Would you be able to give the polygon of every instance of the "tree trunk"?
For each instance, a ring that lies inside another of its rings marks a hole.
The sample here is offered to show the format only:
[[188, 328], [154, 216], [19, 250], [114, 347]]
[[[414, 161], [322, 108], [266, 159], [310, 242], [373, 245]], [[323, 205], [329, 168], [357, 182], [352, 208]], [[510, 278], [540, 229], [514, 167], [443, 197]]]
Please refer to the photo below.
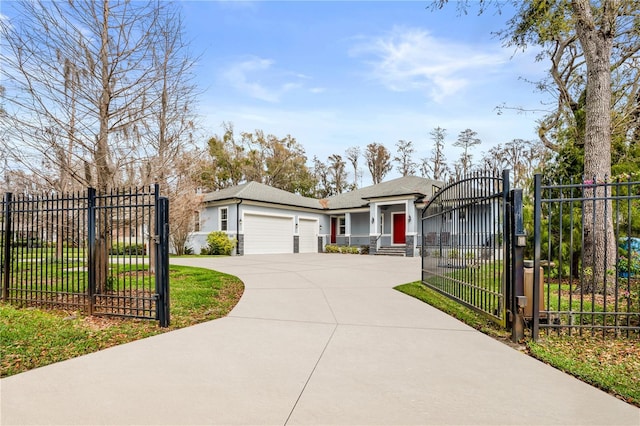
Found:
[[615, 30], [615, 10], [617, 5], [615, 0], [606, 0], [602, 2], [602, 20], [599, 25], [595, 22], [589, 0], [572, 0], [572, 6], [576, 16], [576, 30], [585, 56], [587, 72], [586, 97], [586, 121], [584, 147], [584, 169], [585, 183], [594, 185], [585, 188], [585, 197], [593, 198], [584, 202], [584, 241], [583, 268], [591, 268], [590, 278], [586, 283], [586, 291], [603, 292], [607, 278], [607, 272], [615, 267], [615, 254], [616, 244], [612, 218], [611, 201], [600, 200], [608, 191], [604, 184], [611, 176], [611, 67], [610, 62]]
[[[112, 184], [112, 174], [109, 164], [109, 147], [108, 143], [109, 129], [109, 108], [111, 100], [111, 84], [109, 70], [109, 58], [108, 54], [109, 42], [109, 0], [103, 0], [103, 14], [101, 38], [101, 47], [99, 55], [101, 67], [101, 93], [99, 105], [99, 133], [97, 137], [94, 158], [96, 169], [96, 183], [98, 195], [106, 195]], [[108, 250], [111, 236], [109, 232], [107, 210], [101, 209], [98, 213], [97, 225], [98, 224], [96, 243], [96, 290], [99, 295], [107, 290], [107, 275], [109, 259]]]

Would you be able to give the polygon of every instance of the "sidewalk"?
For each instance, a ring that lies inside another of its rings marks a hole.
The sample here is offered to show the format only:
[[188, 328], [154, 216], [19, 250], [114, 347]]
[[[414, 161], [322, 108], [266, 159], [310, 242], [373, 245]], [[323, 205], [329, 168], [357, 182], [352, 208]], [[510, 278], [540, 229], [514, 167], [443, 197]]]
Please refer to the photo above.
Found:
[[395, 285], [420, 279], [420, 259], [348, 255], [302, 254], [198, 259], [171, 259], [174, 263], [207, 267], [239, 276], [247, 287], [239, 304], [226, 318], [175, 331], [6, 378], [0, 381], [0, 425], [46, 424], [82, 425], [97, 424], [181, 425], [185, 424], [292, 425], [317, 424], [366, 425], [487, 424], [532, 425], [640, 425], [640, 410], [491, 339], [419, 301], [391, 289]]

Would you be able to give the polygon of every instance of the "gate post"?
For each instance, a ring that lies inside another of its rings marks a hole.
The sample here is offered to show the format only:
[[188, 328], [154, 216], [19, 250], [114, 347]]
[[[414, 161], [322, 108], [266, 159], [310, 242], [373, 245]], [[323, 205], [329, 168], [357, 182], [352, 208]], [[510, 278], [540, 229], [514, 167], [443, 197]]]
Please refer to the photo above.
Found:
[[542, 182], [542, 176], [539, 174], [534, 175], [534, 258], [532, 302], [532, 338], [535, 342], [538, 339], [540, 319], [540, 293], [542, 290], [540, 287], [540, 278], [541, 236], [541, 216], [542, 212], [541, 201], [542, 192], [541, 188]]
[[96, 232], [96, 211], [95, 207], [96, 199], [96, 190], [93, 188], [87, 188], [87, 247], [88, 253], [87, 257], [88, 269], [88, 285], [87, 289], [88, 305], [87, 307], [89, 316], [94, 314], [94, 297], [96, 289], [96, 260], [95, 256]]
[[12, 261], [11, 256], [12, 252], [11, 248], [12, 238], [11, 231], [12, 227], [11, 220], [11, 211], [12, 193], [5, 193], [4, 205], [5, 203], [4, 216], [4, 224], [3, 249], [4, 250], [3, 257], [3, 278], [2, 299], [7, 301], [9, 297], [10, 275]]
[[156, 292], [157, 296], [156, 303], [156, 316], [161, 327], [168, 327], [170, 323], [169, 298], [169, 272], [168, 268], [169, 248], [169, 225], [168, 221], [169, 215], [169, 200], [165, 197], [159, 197], [156, 207], [156, 227], [157, 235], [155, 239], [156, 261], [155, 274], [156, 282]]
[[512, 219], [511, 211], [510, 188], [510, 170], [506, 169], [502, 171], [502, 207], [503, 221], [502, 225], [503, 245], [503, 256], [502, 260], [504, 269], [504, 277], [502, 285], [502, 306], [500, 307], [503, 319], [502, 324], [505, 328], [511, 327], [512, 319], [508, 316], [511, 311], [512, 287], [512, 227], [511, 223]]
[[524, 294], [524, 249], [526, 245], [526, 234], [524, 229], [523, 210], [522, 189], [515, 189], [510, 192], [511, 210], [511, 236], [512, 240], [511, 247], [512, 251], [511, 262], [511, 300], [509, 301], [511, 314], [511, 338], [513, 342], [518, 342], [524, 338], [524, 308], [527, 304], [527, 300]]

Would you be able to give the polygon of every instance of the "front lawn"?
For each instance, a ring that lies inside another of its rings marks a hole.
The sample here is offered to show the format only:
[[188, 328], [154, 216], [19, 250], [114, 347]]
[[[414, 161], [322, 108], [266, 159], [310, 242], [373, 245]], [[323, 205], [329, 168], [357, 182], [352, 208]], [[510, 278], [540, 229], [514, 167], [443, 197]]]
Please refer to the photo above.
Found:
[[243, 284], [236, 277], [207, 269], [170, 265], [171, 305], [171, 326], [167, 328], [159, 328], [157, 321], [124, 319], [111, 317], [91, 317], [68, 311], [47, 311], [30, 308], [17, 308], [0, 302], [0, 356], [1, 376], [5, 377], [49, 364], [168, 331], [225, 316], [238, 302], [244, 290]]

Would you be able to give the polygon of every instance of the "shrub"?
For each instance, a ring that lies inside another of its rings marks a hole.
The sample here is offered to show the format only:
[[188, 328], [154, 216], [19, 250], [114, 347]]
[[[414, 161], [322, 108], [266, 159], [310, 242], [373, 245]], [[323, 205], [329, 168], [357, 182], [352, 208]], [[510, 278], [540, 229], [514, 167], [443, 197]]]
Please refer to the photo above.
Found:
[[637, 252], [633, 252], [624, 256], [625, 255], [619, 257], [618, 264], [618, 271], [620, 276], [627, 277], [632, 277], [640, 273], [640, 256]]
[[221, 231], [214, 231], [208, 234], [207, 239], [208, 246], [201, 249], [201, 254], [206, 255], [231, 255], [233, 249], [237, 241], [235, 238], [230, 238], [225, 232]]
[[359, 253], [359, 249], [357, 247], [351, 246], [343, 246], [340, 248], [340, 252], [344, 254], [357, 254]]
[[360, 254], [367, 255], [370, 253], [370, 249], [368, 245], [362, 245], [360, 248]]
[[325, 248], [325, 252], [328, 253], [333, 253], [352, 254], [356, 254], [360, 253], [360, 251], [358, 247], [352, 246], [344, 246], [330, 245], [326, 245]]
[[328, 253], [339, 253], [341, 248], [336, 245], [326, 245], [325, 248], [325, 252]]
[[136, 244], [130, 244], [118, 242], [111, 245], [109, 250], [109, 254], [114, 255], [146, 255], [146, 248], [144, 243]]

